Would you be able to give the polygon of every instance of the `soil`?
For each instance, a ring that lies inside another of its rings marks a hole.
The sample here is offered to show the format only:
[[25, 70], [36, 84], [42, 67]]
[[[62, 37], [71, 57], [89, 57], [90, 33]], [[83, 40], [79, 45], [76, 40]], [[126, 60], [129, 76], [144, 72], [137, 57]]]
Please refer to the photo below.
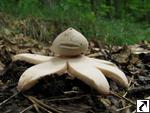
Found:
[[[99, 45], [99, 41], [90, 41], [90, 49], [86, 56], [103, 59], [110, 61], [114, 63], [126, 74], [129, 81], [129, 88], [125, 89], [119, 86], [113, 81], [109, 79], [108, 80], [111, 85], [111, 90], [115, 94], [106, 95], [102, 95], [97, 92], [81, 81], [75, 78], [73, 80], [68, 73], [64, 73], [63, 75], [59, 76], [57, 74], [49, 75], [43, 78], [41, 78], [35, 86], [29, 90], [24, 92], [18, 93], [17, 88], [17, 84], [20, 77], [23, 72], [27, 69], [33, 65], [25, 62], [21, 61], [12, 62], [12, 56], [16, 54], [25, 52], [48, 55], [52, 55], [48, 44], [42, 44], [34, 40], [27, 38], [17, 38], [12, 45], [11, 40], [7, 41], [1, 38], [0, 49], [0, 103], [0, 113], [106, 113], [127, 112], [125, 113], [135, 112], [136, 108], [136, 99], [150, 99], [149, 94], [150, 96], [150, 53], [144, 53], [136, 54], [132, 51], [130, 46], [114, 46], [110, 47], [109, 45], [103, 44], [106, 45], [102, 47]], [[139, 43], [139, 48], [149, 51], [150, 43]], [[29, 41], [29, 39], [31, 44], [25, 45], [24, 41]], [[9, 99], [7, 102], [6, 100], [13, 95], [16, 95]]]

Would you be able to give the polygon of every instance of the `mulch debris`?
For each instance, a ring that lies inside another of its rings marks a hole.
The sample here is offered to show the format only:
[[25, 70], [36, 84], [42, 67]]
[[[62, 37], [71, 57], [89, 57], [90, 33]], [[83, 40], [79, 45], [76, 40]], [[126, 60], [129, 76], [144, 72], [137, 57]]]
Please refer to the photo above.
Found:
[[[19, 34], [10, 39], [1, 36], [0, 41], [0, 113], [106, 113], [127, 112], [125, 113], [135, 112], [136, 108], [135, 104], [137, 99], [150, 99], [150, 43], [145, 41], [135, 45], [123, 46], [111, 46], [103, 43], [97, 40], [90, 41], [90, 47], [87, 56], [96, 58], [103, 59], [110, 61], [116, 64], [126, 74], [129, 81], [129, 89], [124, 89], [120, 87], [113, 81], [109, 79], [108, 80], [111, 85], [111, 91], [116, 93], [109, 95], [103, 95], [99, 94], [94, 90], [79, 80], [70, 78], [66, 72], [61, 76], [57, 76], [56, 74], [42, 78], [34, 87], [27, 91], [22, 93], [18, 93], [17, 88], [17, 83], [22, 73], [28, 68], [32, 66], [32, 64], [20, 61], [12, 62], [12, 56], [19, 53], [31, 53], [47, 55], [51, 56], [52, 55], [50, 48], [51, 42], [45, 43], [39, 42], [29, 37], [26, 37], [21, 34]], [[5, 102], [3, 102], [12, 96], [14, 95], [12, 98]]]

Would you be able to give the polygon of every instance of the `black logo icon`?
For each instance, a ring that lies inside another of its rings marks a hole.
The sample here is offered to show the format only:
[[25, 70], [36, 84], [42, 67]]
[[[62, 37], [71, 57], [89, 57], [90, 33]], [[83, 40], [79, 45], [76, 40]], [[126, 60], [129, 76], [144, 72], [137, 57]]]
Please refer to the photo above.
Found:
[[144, 100], [137, 100], [137, 107], [136, 112], [139, 113], [150, 113], [150, 100], [146, 99], [142, 99]]
[[142, 101], [140, 101], [144, 103], [139, 107], [140, 112], [141, 111], [143, 111], [143, 108], [142, 110], [143, 106], [146, 106], [147, 108], [147, 101]]

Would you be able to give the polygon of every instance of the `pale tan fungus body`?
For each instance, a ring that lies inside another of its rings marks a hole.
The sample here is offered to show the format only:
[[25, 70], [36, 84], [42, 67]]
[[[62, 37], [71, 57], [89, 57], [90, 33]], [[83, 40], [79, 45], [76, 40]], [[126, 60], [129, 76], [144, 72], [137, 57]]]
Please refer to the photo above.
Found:
[[18, 83], [18, 90], [20, 91], [24, 91], [29, 89], [35, 85], [38, 81], [40, 79], [45, 76], [50, 75], [56, 73], [60, 75], [66, 72], [70, 73], [71, 75], [72, 76], [77, 78], [96, 90], [100, 93], [105, 94], [109, 94], [110, 92], [110, 87], [106, 78], [107, 77], [108, 77], [115, 81], [120, 85], [124, 87], [128, 87], [128, 81], [124, 73], [114, 64], [108, 61], [98, 59], [90, 58], [86, 56], [84, 56], [84, 54], [88, 49], [88, 42], [86, 38], [80, 33], [74, 29], [70, 28], [65, 31], [59, 35], [57, 36], [52, 45], [51, 49], [53, 53], [55, 53], [54, 57], [45, 56], [26, 53], [15, 55], [13, 58], [14, 61], [19, 60], [25, 61], [36, 65], [31, 67], [24, 72], [21, 76]]

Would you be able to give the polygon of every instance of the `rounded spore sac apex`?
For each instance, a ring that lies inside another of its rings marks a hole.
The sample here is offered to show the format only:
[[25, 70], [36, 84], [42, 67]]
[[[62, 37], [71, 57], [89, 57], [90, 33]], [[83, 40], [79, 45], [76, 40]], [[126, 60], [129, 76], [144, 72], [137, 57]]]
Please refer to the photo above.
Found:
[[51, 48], [52, 52], [53, 52], [57, 55], [62, 56], [68, 56], [66, 57], [73, 56], [78, 56], [85, 53], [88, 49], [88, 42], [86, 38], [79, 32], [72, 28], [69, 28], [57, 36], [53, 43]]

